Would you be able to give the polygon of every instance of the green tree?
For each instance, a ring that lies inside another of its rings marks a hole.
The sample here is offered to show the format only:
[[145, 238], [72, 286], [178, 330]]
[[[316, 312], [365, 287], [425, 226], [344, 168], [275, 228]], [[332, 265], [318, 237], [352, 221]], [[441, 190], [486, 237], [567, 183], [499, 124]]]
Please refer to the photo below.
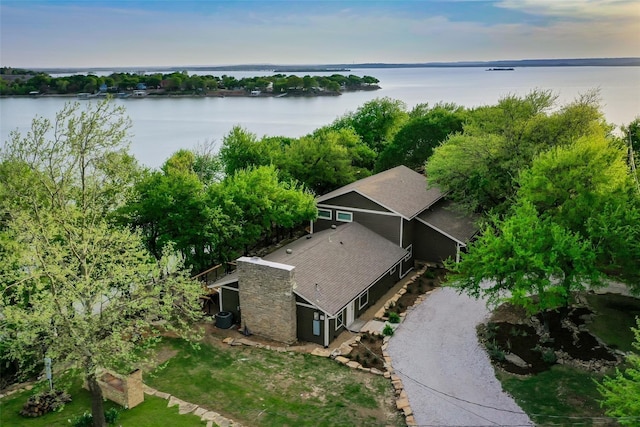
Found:
[[583, 236], [590, 241], [597, 256], [596, 265], [602, 272], [614, 275], [630, 284], [631, 288], [640, 291], [638, 264], [640, 254], [640, 196], [635, 187], [626, 162], [626, 149], [620, 142], [600, 135], [581, 138], [569, 146], [556, 147], [538, 156], [530, 168], [522, 173], [519, 179], [518, 197], [530, 201], [540, 213], [551, 218], [556, 223]]
[[[637, 425], [640, 421], [640, 356], [633, 352], [626, 355], [626, 363], [627, 367], [622, 371], [616, 367], [616, 374], [612, 377], [606, 376], [601, 383], [598, 384], [598, 389], [603, 399], [600, 404], [606, 408], [606, 414], [616, 418], [621, 425], [626, 425], [630, 426]], [[637, 318], [637, 328], [632, 328], [634, 335], [633, 347], [640, 353], [640, 318]]]
[[[218, 208], [211, 205], [207, 195], [207, 185], [213, 185], [216, 181], [208, 175], [212, 172], [205, 169], [202, 176], [195, 169], [201, 166], [207, 168], [202, 156], [187, 150], [179, 150], [167, 160], [159, 171], [150, 172], [136, 184], [134, 196], [121, 211], [124, 221], [140, 231], [144, 237], [147, 248], [159, 261], [163, 255], [163, 248], [171, 243], [181, 253], [185, 264], [194, 273], [198, 273], [215, 263], [218, 250], [218, 245], [222, 244], [225, 228], [231, 227], [229, 217]], [[206, 181], [200, 178], [205, 177]]]
[[317, 194], [322, 194], [369, 175], [369, 170], [376, 154], [361, 141], [358, 135], [351, 129], [334, 130], [329, 128], [324, 128], [318, 130], [311, 135], [300, 138], [286, 146], [276, 164], [290, 176], [303, 183]]
[[[159, 327], [193, 336], [191, 322], [199, 317], [198, 297], [201, 287], [170, 266], [176, 262], [167, 256], [159, 263], [154, 262], [145, 249], [139, 235], [114, 224], [109, 218], [123, 201], [122, 187], [131, 175], [123, 172], [120, 165], [111, 163], [123, 156], [129, 123], [122, 108], [106, 102], [90, 104], [81, 112], [78, 104], [68, 105], [58, 114], [54, 124], [43, 118], [35, 118], [26, 137], [15, 131], [2, 151], [0, 162], [20, 172], [0, 176], [9, 197], [1, 201], [8, 228], [25, 251], [20, 254], [20, 277], [2, 275], [2, 338], [10, 342], [11, 358], [22, 359], [35, 341], [59, 365], [80, 368], [91, 394], [94, 426], [105, 426], [102, 393], [97, 381], [98, 369], [132, 365], [140, 355], [135, 349], [160, 333]], [[25, 298], [25, 304], [17, 304], [5, 298], [9, 289]]]
[[523, 307], [532, 314], [548, 309], [567, 305], [573, 291], [585, 289], [585, 285], [599, 286], [601, 277], [595, 265], [596, 255], [589, 242], [576, 233], [567, 229], [538, 213], [530, 202], [523, 200], [515, 206], [511, 215], [503, 220], [493, 216], [479, 238], [470, 245], [468, 253], [463, 255], [460, 262], [447, 264], [452, 271], [451, 282], [453, 287], [474, 297], [486, 297], [489, 303], [494, 306], [506, 300]]
[[534, 91], [524, 97], [508, 96], [500, 100], [496, 106], [481, 107], [471, 111], [462, 134], [452, 136], [444, 143], [435, 149], [426, 166], [426, 172], [431, 184], [450, 194], [451, 198], [471, 210], [486, 211], [493, 209], [502, 213], [506, 212], [517, 190], [517, 178], [520, 172], [529, 167], [536, 155], [552, 147], [569, 145], [584, 136], [597, 135], [608, 132], [610, 128], [604, 123], [599, 107], [597, 93], [590, 92], [549, 115], [548, 111], [554, 106], [555, 98], [549, 91]]
[[406, 111], [406, 105], [401, 101], [386, 97], [384, 98], [378, 98], [365, 103], [354, 112], [349, 113], [337, 119], [332, 126], [337, 129], [352, 128], [361, 138], [364, 143], [376, 153], [380, 153], [396, 134], [408, 119], [408, 114]]
[[227, 261], [238, 255], [237, 251], [247, 253], [253, 247], [262, 240], [270, 239], [274, 232], [278, 232], [280, 228], [290, 228], [315, 218], [316, 214], [315, 200], [313, 195], [300, 186], [289, 180], [281, 180], [277, 169], [273, 166], [261, 166], [238, 170], [232, 175], [228, 176], [219, 184], [209, 188], [210, 199], [213, 205], [219, 207], [233, 220], [236, 227], [230, 232], [225, 245], [221, 246], [220, 261]]
[[273, 157], [279, 151], [279, 147], [274, 147], [270, 144], [259, 140], [255, 134], [247, 131], [239, 126], [234, 126], [230, 132], [224, 136], [222, 146], [219, 153], [220, 160], [223, 164], [225, 173], [232, 176], [236, 171], [253, 166], [260, 166], [270, 164]]
[[456, 274], [454, 286], [474, 296], [487, 296], [492, 303], [507, 299], [533, 312], [568, 304], [572, 292], [600, 285], [606, 276], [614, 276], [631, 284], [631, 289], [637, 291], [637, 261], [640, 257], [640, 208], [638, 194], [633, 192], [621, 147], [601, 135], [582, 138], [570, 146], [554, 148], [538, 156], [530, 168], [521, 174], [515, 204], [504, 220], [494, 215], [478, 240], [472, 244], [460, 263], [451, 267]]
[[464, 108], [454, 105], [438, 104], [432, 108], [423, 111], [421, 115], [411, 118], [395, 135], [392, 141], [383, 150], [376, 161], [375, 170], [379, 172], [399, 165], [403, 165], [415, 169], [423, 167], [426, 161], [431, 155], [435, 147], [445, 140], [452, 133], [461, 132], [465, 118], [465, 112]]

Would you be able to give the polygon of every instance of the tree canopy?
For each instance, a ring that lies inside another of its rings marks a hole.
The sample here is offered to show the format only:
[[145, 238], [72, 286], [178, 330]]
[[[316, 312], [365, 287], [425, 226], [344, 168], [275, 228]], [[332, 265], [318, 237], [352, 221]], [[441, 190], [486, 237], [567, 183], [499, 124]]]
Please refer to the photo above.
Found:
[[596, 93], [589, 93], [552, 113], [547, 113], [555, 104], [555, 98], [550, 91], [536, 90], [523, 97], [511, 95], [500, 100], [497, 105], [479, 107], [470, 111], [462, 133], [450, 136], [447, 142], [435, 148], [426, 165], [426, 172], [430, 182], [449, 194], [451, 198], [472, 211], [480, 212], [494, 210], [505, 213], [518, 188], [517, 181], [520, 171], [528, 167], [536, 155], [553, 147], [567, 145], [584, 136], [606, 133], [611, 129], [603, 122]]
[[494, 214], [480, 237], [471, 246], [458, 265], [451, 265], [454, 275], [454, 286], [475, 296], [488, 296], [490, 302], [496, 303], [505, 299], [524, 306], [533, 312], [568, 304], [572, 291], [599, 286], [609, 274], [627, 281], [631, 289], [639, 292], [637, 262], [640, 257], [640, 195], [635, 192], [625, 160], [625, 149], [614, 139], [606, 139], [603, 134], [581, 138], [571, 145], [555, 147], [538, 155], [530, 167], [521, 172], [514, 205], [504, 218]]
[[1, 308], [3, 313], [0, 334], [9, 344], [10, 358], [34, 360], [34, 354], [50, 356], [58, 366], [76, 367], [80, 369], [92, 394], [92, 410], [95, 427], [105, 425], [102, 394], [97, 382], [98, 369], [132, 365], [140, 355], [134, 349], [146, 343], [162, 330], [172, 329], [186, 336], [193, 336], [192, 322], [199, 317], [200, 285], [188, 279], [177, 267], [180, 262], [166, 249], [160, 262], [156, 262], [145, 249], [140, 235], [114, 223], [113, 214], [123, 201], [134, 172], [128, 169], [133, 163], [125, 161], [127, 131], [130, 124], [122, 108], [105, 101], [81, 110], [78, 104], [69, 104], [58, 114], [54, 123], [42, 118], [35, 118], [26, 136], [14, 131], [0, 155], [3, 196], [1, 203], [4, 229], [22, 249], [9, 262], [20, 268], [3, 270]]

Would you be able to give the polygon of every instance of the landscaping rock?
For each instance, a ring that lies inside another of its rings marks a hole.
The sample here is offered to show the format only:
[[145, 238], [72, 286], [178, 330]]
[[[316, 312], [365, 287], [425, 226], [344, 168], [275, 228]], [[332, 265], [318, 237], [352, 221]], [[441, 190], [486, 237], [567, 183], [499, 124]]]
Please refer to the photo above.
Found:
[[163, 399], [168, 399], [172, 396], [168, 393], [167, 393], [159, 391], [156, 390], [155, 396], [156, 396]]
[[346, 365], [351, 368], [356, 369], [362, 366], [361, 365], [361, 364], [357, 362], [353, 361], [349, 361]]
[[406, 399], [398, 399], [396, 402], [396, 406], [398, 410], [403, 411], [404, 409], [405, 408], [409, 406], [409, 402], [408, 399], [404, 398]]
[[347, 358], [342, 356], [336, 356], [335, 359], [338, 362], [344, 364], [346, 364], [351, 360]]
[[370, 371], [373, 374], [378, 375], [382, 375], [385, 373], [375, 368], [371, 368]]
[[330, 350], [321, 348], [316, 348], [310, 353], [313, 355], [321, 357], [329, 357], [331, 353]]
[[525, 369], [529, 367], [529, 364], [521, 358], [515, 354], [511, 353], [507, 353], [506, 355], [505, 353], [505, 360], [521, 368]]
[[200, 407], [197, 407], [194, 411], [194, 415], [199, 416], [197, 417], [202, 417], [208, 410], [204, 408]]

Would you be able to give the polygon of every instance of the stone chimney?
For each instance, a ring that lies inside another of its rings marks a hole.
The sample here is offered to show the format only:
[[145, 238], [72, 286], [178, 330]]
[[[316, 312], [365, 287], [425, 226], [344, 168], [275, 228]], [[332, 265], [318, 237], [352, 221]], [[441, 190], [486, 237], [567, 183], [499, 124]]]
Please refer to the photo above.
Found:
[[253, 334], [284, 343], [291, 344], [297, 340], [295, 296], [293, 290], [295, 285], [294, 278], [294, 266], [266, 261], [256, 257], [242, 257], [237, 260], [239, 295], [242, 324], [242, 329], [246, 328]]

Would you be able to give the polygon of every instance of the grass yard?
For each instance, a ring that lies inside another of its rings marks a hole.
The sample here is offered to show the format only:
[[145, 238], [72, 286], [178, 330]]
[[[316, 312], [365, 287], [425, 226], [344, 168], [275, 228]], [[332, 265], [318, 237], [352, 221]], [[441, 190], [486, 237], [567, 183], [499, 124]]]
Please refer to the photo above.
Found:
[[153, 374], [145, 376], [145, 383], [157, 389], [174, 395], [179, 398], [218, 412], [227, 417], [249, 426], [358, 426], [403, 425], [403, 418], [395, 411], [392, 388], [389, 380], [371, 374], [355, 371], [324, 358], [291, 352], [279, 352], [241, 346], [233, 347], [204, 344], [197, 351], [181, 340], [172, 340], [165, 343], [179, 352]]
[[522, 377], [506, 373], [500, 370], [496, 370], [496, 375], [501, 382], [505, 391], [511, 394], [519, 405], [538, 426], [553, 425], [580, 425], [584, 426], [597, 425], [618, 425], [614, 423], [608, 424], [599, 421], [593, 424], [589, 417], [604, 417], [604, 413], [599, 404], [600, 395], [593, 380], [603, 378], [593, 373], [560, 365], [556, 365], [549, 370], [532, 376]]
[[[71, 425], [68, 420], [91, 410], [90, 394], [80, 386], [80, 381], [75, 381], [69, 389], [69, 393], [72, 395], [73, 401], [65, 406], [60, 412], [53, 412], [38, 418], [25, 418], [19, 415], [22, 406], [34, 391], [28, 391], [14, 394], [4, 398], [0, 402], [0, 426], [23, 427], [67, 427]], [[116, 406], [121, 412], [117, 425], [141, 427], [155, 427], [162, 425], [176, 427], [188, 427], [203, 426], [207, 424], [200, 421], [199, 417], [191, 415], [179, 415], [177, 406], [167, 408], [167, 401], [153, 396], [145, 396], [145, 401], [137, 407], [126, 410], [111, 402], [105, 402], [105, 409]]]

